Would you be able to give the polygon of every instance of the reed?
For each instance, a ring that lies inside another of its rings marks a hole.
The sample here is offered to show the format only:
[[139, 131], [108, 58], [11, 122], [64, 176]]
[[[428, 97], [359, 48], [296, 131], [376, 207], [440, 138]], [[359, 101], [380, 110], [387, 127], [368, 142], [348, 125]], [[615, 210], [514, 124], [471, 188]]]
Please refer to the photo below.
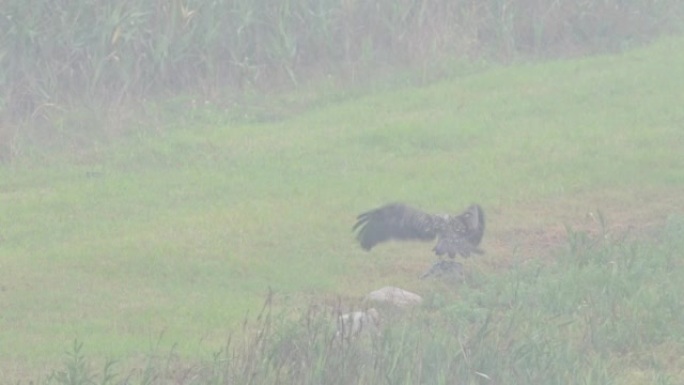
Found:
[[[377, 68], [420, 66], [447, 58], [489, 57], [504, 61], [525, 55], [571, 55], [608, 49], [613, 50], [679, 28], [684, 6], [676, 0], [608, 1], [479, 0], [440, 1], [391, 0], [367, 1], [341, 0], [266, 0], [166, 1], [132, 0], [96, 2], [89, 1], [7, 0], [0, 12], [0, 138], [9, 143], [28, 125], [42, 129], [36, 138], [98, 136], [98, 126], [112, 134], [125, 128], [120, 106], [138, 105], [140, 100], [181, 93], [200, 93], [208, 97], [251, 89], [267, 90], [297, 84], [326, 75], [361, 81], [377, 72]], [[3, 153], [17, 152], [16, 147], [6, 146]]]

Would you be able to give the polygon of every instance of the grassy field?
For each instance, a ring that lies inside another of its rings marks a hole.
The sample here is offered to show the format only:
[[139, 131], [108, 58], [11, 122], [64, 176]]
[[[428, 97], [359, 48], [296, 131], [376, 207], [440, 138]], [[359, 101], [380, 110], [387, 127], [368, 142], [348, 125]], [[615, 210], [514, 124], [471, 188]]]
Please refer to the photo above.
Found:
[[[332, 303], [339, 298], [351, 303], [380, 286], [394, 285], [447, 301], [455, 299], [441, 284], [416, 280], [434, 259], [424, 244], [389, 244], [367, 253], [358, 248], [350, 229], [357, 213], [390, 201], [404, 201], [431, 211], [458, 211], [474, 201], [484, 205], [490, 225], [482, 246], [488, 254], [466, 262], [466, 268], [490, 284], [522, 263], [549, 258], [548, 251], [567, 245], [565, 226], [599, 232], [598, 209], [609, 219], [609, 234], [655, 234], [669, 223], [671, 239], [677, 239], [677, 220], [684, 212], [684, 110], [681, 103], [684, 86], [684, 39], [666, 38], [648, 47], [617, 55], [489, 68], [421, 87], [395, 86], [379, 91], [328, 96], [300, 111], [290, 111], [273, 120], [267, 103], [226, 112], [211, 104], [196, 108], [180, 100], [166, 113], [176, 121], [163, 131], [140, 129], [135, 135], [73, 153], [21, 159], [0, 169], [0, 376], [7, 381], [35, 379], [58, 367], [75, 338], [84, 343], [83, 352], [96, 359], [109, 356], [131, 363], [152, 352], [176, 351], [185, 357], [211, 357], [239, 327], [247, 312], [258, 313], [270, 287], [275, 293], [275, 307], [305, 307], [309, 302]], [[664, 283], [658, 290], [681, 288], [681, 245], [672, 241], [656, 271], [663, 277], [642, 276], [633, 283]], [[634, 370], [635, 385], [667, 374], [684, 381], [675, 357], [660, 370]], [[583, 293], [572, 278], [558, 269], [549, 271], [543, 288], [564, 287], [571, 293]], [[603, 368], [608, 374], [641, 367], [617, 358], [631, 355], [629, 344], [621, 354], [608, 354]], [[672, 355], [683, 351], [684, 335], [657, 340], [660, 350]], [[510, 287], [492, 284], [458, 289], [485, 298]], [[674, 297], [667, 304], [681, 315], [681, 298]], [[644, 255], [660, 249], [651, 243]]]

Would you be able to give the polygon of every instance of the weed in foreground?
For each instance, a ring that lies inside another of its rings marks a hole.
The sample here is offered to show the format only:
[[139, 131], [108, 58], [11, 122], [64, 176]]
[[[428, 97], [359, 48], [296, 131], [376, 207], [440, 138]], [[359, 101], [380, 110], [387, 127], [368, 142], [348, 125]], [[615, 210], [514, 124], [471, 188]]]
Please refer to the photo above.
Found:
[[104, 365], [101, 374], [97, 374], [93, 371], [82, 350], [84, 344], [75, 339], [71, 350], [66, 353], [67, 358], [64, 364], [64, 369], [52, 373], [48, 378], [48, 384], [69, 385], [91, 385], [99, 384], [104, 385], [113, 383], [117, 376], [114, 372], [115, 361], [107, 360]]

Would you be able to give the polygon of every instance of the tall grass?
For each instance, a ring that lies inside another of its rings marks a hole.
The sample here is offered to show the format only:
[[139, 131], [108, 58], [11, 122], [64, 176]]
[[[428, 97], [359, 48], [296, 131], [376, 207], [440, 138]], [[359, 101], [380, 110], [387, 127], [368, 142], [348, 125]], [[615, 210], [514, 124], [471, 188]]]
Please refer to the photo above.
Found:
[[[568, 248], [559, 251], [552, 263], [521, 263], [509, 272], [496, 277], [478, 276], [475, 284], [449, 287], [459, 295], [434, 289], [423, 308], [399, 314], [386, 312], [381, 333], [366, 333], [354, 339], [336, 339], [335, 319], [341, 310], [315, 305], [303, 313], [289, 312], [276, 314], [271, 310], [269, 297], [261, 314], [254, 320], [246, 323], [224, 349], [205, 361], [186, 361], [173, 356], [161, 361], [149, 360], [146, 370], [130, 373], [124, 382], [134, 384], [376, 384], [676, 384], [684, 380], [677, 368], [684, 352], [684, 307], [679, 296], [684, 288], [684, 265], [681, 260], [684, 219], [672, 218], [658, 241], [611, 240], [607, 232], [595, 235], [570, 230]], [[48, 384], [90, 384], [92, 379], [101, 378], [103, 383], [119, 383], [109, 363], [101, 372], [89, 370], [79, 344], [75, 343], [63, 370], [55, 372]]]
[[7, 159], [21, 150], [12, 141], [26, 123], [39, 130], [35, 140], [50, 142], [53, 138], [67, 137], [76, 144], [115, 133], [129, 123], [119, 108], [123, 103], [183, 91], [199, 92], [209, 96], [251, 88], [265, 89], [331, 74], [347, 74], [354, 78], [372, 68], [430, 63], [445, 57], [493, 56], [506, 59], [522, 54], [546, 55], [583, 52], [615, 47], [678, 28], [684, 7], [675, 0], [609, 1], [472, 0], [450, 1], [381, 0], [377, 1], [329, 0], [322, 1], [284, 0], [151, 1], [147, 0], [91, 1], [8, 0], [0, 10], [0, 134], [2, 158]]

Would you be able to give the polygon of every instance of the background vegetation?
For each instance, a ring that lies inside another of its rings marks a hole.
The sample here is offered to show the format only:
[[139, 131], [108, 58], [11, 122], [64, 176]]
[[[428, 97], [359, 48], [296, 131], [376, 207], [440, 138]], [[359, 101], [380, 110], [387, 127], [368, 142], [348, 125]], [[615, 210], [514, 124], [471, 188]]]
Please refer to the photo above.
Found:
[[[682, 280], [683, 132], [684, 40], [659, 34], [678, 29], [682, 6], [676, 1], [630, 2], [311, 2], [74, 2], [8, 1], [1, 11], [2, 121], [0, 183], [0, 383], [92, 384], [361, 383], [678, 384], [683, 382]], [[387, 244], [368, 254], [358, 248], [349, 230], [356, 213], [389, 201], [405, 201], [430, 211], [456, 211], [475, 201], [487, 208], [488, 228], [483, 247], [488, 254], [465, 262], [466, 282], [458, 283], [416, 279], [433, 261], [425, 244]], [[332, 341], [335, 316], [360, 305], [361, 296], [384, 285], [398, 285], [425, 296], [425, 305], [404, 314], [383, 313], [382, 333], [342, 343]], [[643, 49], [632, 45], [661, 36]]]
[[19, 153], [29, 153], [32, 144], [80, 147], [104, 141], [133, 126], [140, 114], [139, 101], [185, 91], [202, 95], [200, 99], [239, 94], [247, 90], [271, 90], [333, 75], [337, 79], [362, 82], [391, 68], [410, 66], [423, 69], [425, 76], [435, 77], [434, 68], [446, 58], [491, 58], [504, 61], [526, 56], [570, 56], [590, 52], [616, 50], [680, 28], [684, 7], [678, 0], [603, 1], [545, 0], [464, 0], [458, 1], [390, 0], [260, 1], [246, 0], [162, 0], [87, 1], [5, 0], [0, 16], [0, 159], [7, 161]]

